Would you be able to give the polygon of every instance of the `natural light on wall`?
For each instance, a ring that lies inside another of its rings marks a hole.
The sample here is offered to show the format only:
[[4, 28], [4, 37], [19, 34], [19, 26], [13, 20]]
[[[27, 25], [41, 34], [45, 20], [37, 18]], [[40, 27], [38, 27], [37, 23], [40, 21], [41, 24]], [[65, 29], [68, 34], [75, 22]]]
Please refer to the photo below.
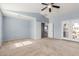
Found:
[[79, 24], [78, 23], [74, 23], [73, 28], [73, 29], [75, 32], [79, 32]]
[[26, 41], [22, 42], [16, 43], [13, 45], [16, 47], [20, 47], [32, 44], [32, 42], [30, 41]]
[[74, 27], [79, 27], [79, 24], [78, 23], [74, 23]]

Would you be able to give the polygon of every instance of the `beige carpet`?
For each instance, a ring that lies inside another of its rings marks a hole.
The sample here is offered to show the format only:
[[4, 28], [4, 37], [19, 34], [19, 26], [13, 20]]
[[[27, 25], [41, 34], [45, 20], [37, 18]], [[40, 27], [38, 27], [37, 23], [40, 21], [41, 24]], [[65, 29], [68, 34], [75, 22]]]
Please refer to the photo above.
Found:
[[72, 42], [63, 40], [59, 40], [55, 39], [57, 40], [53, 39], [43, 39], [37, 40], [23, 39], [25, 40], [21, 40], [13, 41], [5, 42], [1, 48], [0, 49], [0, 55], [5, 56], [61, 56], [65, 55], [66, 56], [70, 56], [71, 55], [72, 56], [79, 55], [79, 43], [75, 42]]

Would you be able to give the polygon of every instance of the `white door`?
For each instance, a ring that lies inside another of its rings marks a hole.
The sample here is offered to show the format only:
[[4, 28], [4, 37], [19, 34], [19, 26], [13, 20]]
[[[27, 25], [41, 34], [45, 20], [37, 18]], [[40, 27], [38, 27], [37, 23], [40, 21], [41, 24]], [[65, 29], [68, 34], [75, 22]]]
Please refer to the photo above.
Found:
[[63, 21], [62, 24], [62, 34], [61, 35], [62, 39], [65, 39], [70, 40], [71, 38], [71, 26], [69, 21]]

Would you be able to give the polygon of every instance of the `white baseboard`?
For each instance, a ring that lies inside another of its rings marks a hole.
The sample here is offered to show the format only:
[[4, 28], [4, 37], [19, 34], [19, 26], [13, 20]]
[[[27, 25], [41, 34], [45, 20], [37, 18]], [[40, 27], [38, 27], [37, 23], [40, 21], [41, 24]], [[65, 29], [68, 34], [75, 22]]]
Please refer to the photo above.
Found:
[[74, 39], [76, 40], [72, 39], [62, 38], [62, 40], [71, 41], [75, 42], [79, 42], [79, 40]]
[[30, 38], [11, 38], [13, 39], [8, 39], [3, 41], [3, 42], [15, 40], [27, 39], [32, 39]]

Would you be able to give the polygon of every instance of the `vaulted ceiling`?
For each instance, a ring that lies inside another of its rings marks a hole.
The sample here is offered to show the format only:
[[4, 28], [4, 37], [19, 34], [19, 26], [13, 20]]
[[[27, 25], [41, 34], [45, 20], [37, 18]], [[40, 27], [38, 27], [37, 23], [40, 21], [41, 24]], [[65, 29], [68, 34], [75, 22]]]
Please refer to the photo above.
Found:
[[[3, 3], [1, 4], [0, 4], [2, 9], [16, 11], [24, 12], [28, 12], [41, 13], [48, 13], [48, 9], [46, 9], [46, 10], [42, 12], [41, 9], [44, 7], [46, 7], [40, 3]], [[54, 13], [59, 14], [57, 15], [62, 14], [64, 14], [72, 12], [76, 12], [79, 11], [79, 3], [56, 3], [56, 5], [60, 5], [61, 7], [62, 8], [58, 9], [53, 8], [52, 11]], [[5, 12], [4, 10], [3, 12]]]

